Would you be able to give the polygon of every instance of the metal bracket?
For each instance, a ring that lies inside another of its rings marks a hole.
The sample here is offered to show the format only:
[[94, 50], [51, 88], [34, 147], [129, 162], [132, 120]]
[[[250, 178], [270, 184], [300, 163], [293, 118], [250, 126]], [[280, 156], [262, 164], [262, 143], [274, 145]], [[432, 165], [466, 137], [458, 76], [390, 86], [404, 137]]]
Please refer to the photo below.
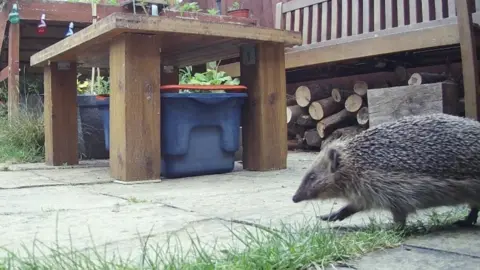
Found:
[[57, 63], [57, 69], [60, 70], [70, 70], [70, 62], [66, 61], [60, 61], [58, 62]]

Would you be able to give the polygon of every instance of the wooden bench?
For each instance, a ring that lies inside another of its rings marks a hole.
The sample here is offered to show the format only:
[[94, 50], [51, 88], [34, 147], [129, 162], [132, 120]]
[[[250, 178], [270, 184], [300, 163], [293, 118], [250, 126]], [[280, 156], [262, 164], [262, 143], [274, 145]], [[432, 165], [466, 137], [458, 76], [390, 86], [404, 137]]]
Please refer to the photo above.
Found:
[[[302, 32], [303, 45], [286, 48], [286, 69], [292, 69], [379, 55], [459, 44], [459, 38], [455, 4], [455, 0], [360, 0], [356, 1], [348, 0], [295, 0], [285, 3], [278, 3], [276, 7], [275, 24], [276, 28]], [[237, 76], [239, 72], [238, 62], [220, 67], [225, 71], [233, 76]], [[475, 7], [472, 20], [477, 24], [480, 20], [480, 0], [475, 0]]]

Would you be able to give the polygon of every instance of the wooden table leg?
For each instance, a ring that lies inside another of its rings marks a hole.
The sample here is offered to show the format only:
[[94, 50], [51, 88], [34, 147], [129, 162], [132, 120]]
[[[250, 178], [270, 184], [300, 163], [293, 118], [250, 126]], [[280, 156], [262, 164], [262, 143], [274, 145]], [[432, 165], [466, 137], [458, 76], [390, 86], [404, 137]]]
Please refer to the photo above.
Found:
[[243, 167], [248, 170], [255, 170], [260, 171], [280, 169], [285, 169], [287, 161], [287, 134], [286, 111], [286, 83], [284, 46], [281, 44], [264, 43], [254, 46], [243, 46], [241, 49], [241, 84], [248, 86], [248, 100], [245, 105], [242, 122], [243, 138]]
[[160, 56], [159, 47], [153, 36], [127, 33], [119, 36], [111, 42], [110, 53], [110, 82], [111, 86], [110, 103], [110, 168], [112, 177], [124, 181], [159, 179], [161, 170], [160, 103]]
[[56, 166], [66, 164], [71, 165], [78, 164], [78, 153], [77, 108], [77, 84], [77, 72], [76, 63], [71, 63], [63, 68], [59, 68], [57, 63], [53, 62], [44, 68], [44, 115], [45, 137], [45, 159], [47, 164]]

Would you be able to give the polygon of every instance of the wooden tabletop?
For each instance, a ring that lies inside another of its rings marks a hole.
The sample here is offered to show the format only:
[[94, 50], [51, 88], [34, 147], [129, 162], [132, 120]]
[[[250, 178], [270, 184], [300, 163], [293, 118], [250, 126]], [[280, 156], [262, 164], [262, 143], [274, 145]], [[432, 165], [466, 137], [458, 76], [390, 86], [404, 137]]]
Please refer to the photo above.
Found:
[[238, 56], [240, 44], [252, 44], [264, 42], [282, 43], [286, 46], [301, 45], [302, 39], [300, 32], [295, 32], [235, 23], [224, 22], [220, 23], [181, 18], [171, 18], [164, 16], [153, 16], [125, 13], [114, 13], [99, 21], [31, 56], [31, 66], [44, 66], [50, 61], [74, 61], [86, 63], [93, 66], [108, 67], [109, 49], [109, 42], [116, 36], [123, 33], [140, 33], [153, 35], [162, 53], [162, 63], [166, 65], [175, 65], [181, 67], [187, 65], [191, 65]]

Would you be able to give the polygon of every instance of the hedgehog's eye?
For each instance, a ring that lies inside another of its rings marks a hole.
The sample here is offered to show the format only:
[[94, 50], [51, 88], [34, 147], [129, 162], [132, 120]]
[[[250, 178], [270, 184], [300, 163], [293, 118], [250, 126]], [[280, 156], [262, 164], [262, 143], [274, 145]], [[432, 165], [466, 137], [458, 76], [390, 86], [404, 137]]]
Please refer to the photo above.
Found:
[[311, 172], [308, 177], [309, 181], [314, 181], [316, 178], [316, 174], [312, 172]]

